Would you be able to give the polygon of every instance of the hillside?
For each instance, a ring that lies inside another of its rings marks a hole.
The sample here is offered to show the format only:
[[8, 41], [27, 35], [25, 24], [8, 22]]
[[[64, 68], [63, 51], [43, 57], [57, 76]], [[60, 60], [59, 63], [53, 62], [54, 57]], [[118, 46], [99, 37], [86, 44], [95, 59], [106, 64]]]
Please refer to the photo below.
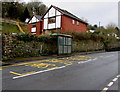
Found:
[[[2, 26], [2, 32], [5, 33], [20, 33], [20, 31], [17, 25], [16, 26], [16, 21], [14, 20], [2, 19], [2, 23], [1, 21], [0, 23]], [[27, 25], [23, 23], [20, 22], [20, 25], [21, 27], [24, 31], [25, 33], [29, 32], [27, 30]]]

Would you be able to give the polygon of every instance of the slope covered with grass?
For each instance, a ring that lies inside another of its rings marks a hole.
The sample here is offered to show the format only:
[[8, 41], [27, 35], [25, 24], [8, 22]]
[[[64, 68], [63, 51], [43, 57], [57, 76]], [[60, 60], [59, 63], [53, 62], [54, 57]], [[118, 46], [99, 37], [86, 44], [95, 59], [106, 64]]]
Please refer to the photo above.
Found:
[[[8, 23], [2, 22], [2, 32], [5, 33], [20, 33], [20, 31], [18, 27], [16, 26], [18, 25]], [[22, 29], [27, 33], [27, 26], [25, 25], [21, 25]]]

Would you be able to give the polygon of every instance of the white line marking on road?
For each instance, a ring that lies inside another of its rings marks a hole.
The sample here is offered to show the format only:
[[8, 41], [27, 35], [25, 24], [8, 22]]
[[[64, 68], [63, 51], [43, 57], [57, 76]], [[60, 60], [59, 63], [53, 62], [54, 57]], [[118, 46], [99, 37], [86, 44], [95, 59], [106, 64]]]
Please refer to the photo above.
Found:
[[119, 79], [120, 75], [117, 75], [117, 79], [118, 77]]
[[105, 56], [107, 57], [111, 57], [115, 55], [108, 55], [110, 56]]
[[109, 88], [110, 87], [114, 84], [113, 83], [117, 81], [120, 76], [120, 75], [117, 75], [112, 81], [112, 83], [111, 81], [108, 85], [107, 84], [108, 88], [106, 87], [100, 92], [106, 92]]
[[106, 86], [101, 92], [106, 92], [108, 89]]
[[40, 71], [34, 73], [22, 75], [20, 76], [13, 77], [13, 79], [21, 78], [24, 77], [37, 74], [45, 72], [50, 71], [57, 69], [65, 68], [67, 66], [62, 66], [60, 67], [51, 69]]
[[106, 86], [110, 86], [109, 87], [113, 85], [113, 82], [111, 82]]
[[113, 80], [114, 82], [118, 80], [118, 78], [114, 78]]
[[89, 60], [82, 62], [80, 62], [77, 64], [89, 62], [90, 61], [97, 60], [97, 58], [90, 60]]

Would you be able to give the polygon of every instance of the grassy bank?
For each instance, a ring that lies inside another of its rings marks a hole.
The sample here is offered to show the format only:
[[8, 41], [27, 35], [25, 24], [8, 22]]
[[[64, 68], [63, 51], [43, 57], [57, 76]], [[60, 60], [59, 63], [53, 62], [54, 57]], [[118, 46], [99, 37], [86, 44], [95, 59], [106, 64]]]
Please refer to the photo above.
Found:
[[[2, 32], [5, 33], [20, 33], [20, 31], [18, 27], [17, 26], [17, 25], [4, 22], [0, 23], [2, 24]], [[28, 33], [27, 28], [27, 26], [23, 25], [21, 25], [22, 29], [27, 33]]]

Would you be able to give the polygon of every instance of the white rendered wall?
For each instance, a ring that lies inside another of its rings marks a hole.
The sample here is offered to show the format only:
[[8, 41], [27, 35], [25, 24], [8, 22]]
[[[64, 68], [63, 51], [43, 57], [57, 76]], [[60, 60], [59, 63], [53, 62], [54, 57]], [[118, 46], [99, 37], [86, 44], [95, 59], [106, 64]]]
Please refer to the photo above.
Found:
[[33, 16], [29, 23], [32, 23], [40, 21], [34, 16]]
[[61, 15], [61, 14], [57, 9], [56, 11], [56, 15]]
[[47, 29], [48, 21], [48, 19], [44, 19], [44, 29]]
[[48, 24], [48, 29], [51, 29], [55, 28], [55, 23], [51, 23], [53, 24]]
[[56, 28], [60, 28], [61, 26], [61, 16], [57, 16], [56, 19]]
[[49, 17], [51, 17], [55, 16], [55, 9], [52, 7], [49, 11]]
[[44, 18], [48, 18], [48, 13], [46, 13], [46, 16], [45, 14]]
[[[54, 28], [61, 28], [61, 13], [57, 10], [55, 8], [52, 7], [48, 12], [48, 13], [46, 13], [46, 15], [44, 16], [44, 29], [54, 29]], [[48, 24], [48, 18], [50, 18], [50, 17], [55, 17], [56, 16], [56, 22], [55, 23]], [[57, 14], [55, 15], [55, 14]], [[49, 13], [49, 14], [48, 14]]]

